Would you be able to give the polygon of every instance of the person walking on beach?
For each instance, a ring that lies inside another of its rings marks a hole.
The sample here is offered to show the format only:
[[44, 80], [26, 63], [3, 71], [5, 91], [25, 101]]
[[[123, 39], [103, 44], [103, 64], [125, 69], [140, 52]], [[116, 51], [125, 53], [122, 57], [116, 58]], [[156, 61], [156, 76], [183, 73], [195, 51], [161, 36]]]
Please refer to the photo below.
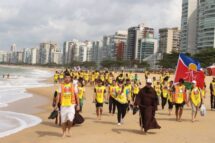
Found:
[[85, 88], [82, 81], [79, 81], [78, 84], [78, 88], [77, 86], [78, 90], [78, 94], [80, 106], [80, 112], [82, 112], [83, 108], [84, 100], [86, 100], [85, 93]]
[[201, 106], [201, 102], [203, 102], [202, 99], [201, 91], [196, 85], [196, 81], [192, 81], [193, 86], [192, 87], [189, 99], [191, 104], [192, 114], [192, 121], [193, 123], [196, 119], [197, 114], [200, 106]]
[[113, 114], [115, 114], [116, 104], [115, 97], [116, 99], [116, 91], [117, 85], [116, 80], [113, 80], [111, 85], [109, 87], [109, 114], [115, 115]]
[[70, 130], [73, 124], [73, 122], [75, 114], [75, 106], [77, 110], [80, 110], [78, 97], [76, 93], [75, 92], [73, 84], [71, 82], [71, 78], [70, 73], [64, 73], [64, 82], [61, 86], [58, 91], [59, 95], [58, 93], [57, 103], [55, 108], [57, 109], [58, 108], [57, 106], [60, 101], [61, 105], [61, 113], [60, 111], [61, 117], [61, 121], [63, 134], [62, 137], [65, 137], [66, 135], [66, 131], [68, 132], [67, 136], [71, 137], [71, 133]]
[[96, 81], [99, 83], [97, 84], [99, 85], [95, 86], [94, 91], [95, 93], [94, 98], [94, 102], [96, 105], [96, 109], [97, 119], [100, 120], [101, 120], [101, 118], [103, 110], [103, 104], [105, 99], [106, 99], [105, 95], [106, 91], [106, 87], [104, 85], [103, 87], [103, 82], [100, 80]]
[[168, 93], [169, 91], [168, 96], [168, 103], [169, 115], [173, 114], [172, 113], [173, 105], [174, 105], [173, 101], [174, 89], [173, 81], [171, 81], [169, 82]]
[[148, 130], [151, 129], [159, 129], [161, 128], [157, 122], [155, 118], [155, 113], [157, 109], [158, 103], [158, 95], [157, 97], [156, 92], [152, 87], [152, 80], [148, 78], [146, 81], [146, 86], [141, 89], [137, 95], [135, 99], [134, 106], [134, 108], [137, 108], [137, 106], [140, 110], [140, 122], [141, 130], [142, 132], [144, 128], [144, 132], [147, 133]]
[[161, 91], [161, 98], [162, 104], [161, 102], [162, 108], [163, 110], [167, 102], [169, 94], [168, 96], [169, 92], [168, 89], [168, 81], [164, 80], [162, 84]]
[[128, 98], [126, 94], [126, 88], [125, 90], [122, 82], [123, 81], [119, 81], [118, 86], [116, 89], [116, 97], [117, 113], [117, 119], [118, 123], [117, 123], [119, 126], [124, 123], [123, 121], [126, 114], [126, 113], [128, 106]]
[[213, 79], [211, 83], [210, 82], [210, 87], [211, 99], [210, 97], [211, 105], [211, 110], [215, 109], [215, 77], [213, 77]]
[[181, 119], [183, 112], [183, 108], [185, 104], [186, 103], [187, 103], [186, 89], [184, 85], [183, 86], [184, 81], [183, 79], [179, 79], [179, 83], [175, 86], [175, 90], [174, 99], [173, 97], [174, 101], [173, 102], [175, 103], [175, 107], [176, 121], [181, 121]]

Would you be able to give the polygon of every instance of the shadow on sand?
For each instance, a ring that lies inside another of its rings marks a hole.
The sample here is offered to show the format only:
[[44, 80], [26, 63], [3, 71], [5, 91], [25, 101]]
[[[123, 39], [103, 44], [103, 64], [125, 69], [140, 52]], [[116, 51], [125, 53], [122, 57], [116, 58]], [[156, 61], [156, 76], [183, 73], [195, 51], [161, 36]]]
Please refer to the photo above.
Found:
[[112, 125], [116, 125], [116, 123], [112, 122], [99, 120], [95, 120], [94, 123], [105, 124]]
[[51, 123], [51, 121], [44, 121], [40, 124], [51, 127], [59, 128], [60, 126], [54, 123], [54, 119]]
[[159, 121], [159, 120], [163, 121], [161, 120], [165, 121], [169, 121], [180, 122], [191, 122], [191, 119], [183, 119], [180, 121], [176, 121], [176, 119], [174, 118], [157, 118], [159, 117], [155, 118]]
[[150, 131], [146, 133], [142, 131], [133, 129], [112, 129], [112, 131], [118, 134], [121, 134], [123, 132], [133, 133], [134, 134], [145, 135], [149, 134], [150, 135], [157, 134], [154, 132], [150, 132]]
[[38, 137], [50, 136], [61, 137], [62, 135], [62, 134], [54, 132], [46, 131], [36, 131], [36, 133], [40, 136]]

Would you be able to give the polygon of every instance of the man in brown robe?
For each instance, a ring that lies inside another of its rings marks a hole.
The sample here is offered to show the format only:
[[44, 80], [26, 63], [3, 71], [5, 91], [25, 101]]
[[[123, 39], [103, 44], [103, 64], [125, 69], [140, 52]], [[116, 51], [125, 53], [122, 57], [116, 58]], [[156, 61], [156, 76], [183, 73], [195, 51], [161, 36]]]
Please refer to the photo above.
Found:
[[145, 134], [149, 129], [159, 129], [161, 128], [158, 124], [155, 118], [155, 113], [157, 109], [157, 105], [159, 104], [158, 98], [155, 90], [151, 87], [152, 81], [151, 79], [147, 79], [146, 86], [141, 89], [136, 97], [134, 104], [134, 106], [139, 107], [140, 111], [140, 121], [141, 131], [144, 127]]

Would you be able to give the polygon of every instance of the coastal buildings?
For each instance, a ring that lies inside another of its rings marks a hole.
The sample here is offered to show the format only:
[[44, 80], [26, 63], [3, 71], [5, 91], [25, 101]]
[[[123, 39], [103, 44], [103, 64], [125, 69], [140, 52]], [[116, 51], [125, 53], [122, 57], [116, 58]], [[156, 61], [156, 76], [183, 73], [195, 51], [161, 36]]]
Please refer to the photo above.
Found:
[[215, 1], [213, 0], [199, 0], [198, 2], [198, 6], [197, 10], [198, 14], [197, 33], [197, 50], [205, 49], [206, 48], [215, 48]]
[[43, 64], [41, 65], [52, 63], [54, 60], [54, 56], [53, 58], [54, 54], [52, 53], [59, 52], [59, 50], [57, 44], [58, 43], [52, 42], [45, 42], [40, 44], [39, 53], [39, 58], [38, 56], [39, 60], [39, 64]]
[[3, 63], [7, 61], [7, 52], [3, 51], [0, 51], [0, 63]]
[[180, 47], [180, 32], [179, 28], [175, 27], [176, 28], [165, 28], [159, 29], [159, 53], [167, 53], [178, 52]]
[[196, 0], [183, 0], [182, 3], [182, 9], [181, 26], [181, 45], [180, 43], [181, 48], [180, 50], [181, 52], [185, 52], [194, 53], [196, 49], [197, 30], [197, 20], [198, 12], [197, 14], [198, 1]]
[[125, 59], [128, 60], [139, 60], [138, 57], [138, 52], [140, 52], [138, 47], [140, 46], [140, 41], [143, 39], [150, 37], [154, 37], [154, 29], [152, 28], [147, 27], [143, 24], [141, 24], [135, 27], [131, 27], [128, 29], [128, 33], [127, 44], [125, 52]]
[[38, 56], [39, 58], [38, 54], [39, 50], [38, 48], [31, 48], [31, 60], [30, 64], [36, 64], [39, 62], [38, 58], [39, 60]]
[[183, 0], [182, 9], [181, 30], [181, 52], [187, 52], [193, 54], [197, 52], [202, 49], [209, 48], [215, 48], [215, 1], [213, 0]]

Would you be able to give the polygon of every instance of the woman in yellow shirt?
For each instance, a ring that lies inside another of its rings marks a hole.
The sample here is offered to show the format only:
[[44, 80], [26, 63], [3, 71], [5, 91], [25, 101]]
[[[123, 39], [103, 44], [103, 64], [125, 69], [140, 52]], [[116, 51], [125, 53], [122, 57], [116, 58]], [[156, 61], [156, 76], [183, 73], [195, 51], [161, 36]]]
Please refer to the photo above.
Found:
[[201, 106], [202, 98], [201, 90], [196, 86], [196, 81], [192, 81], [193, 86], [191, 91], [189, 99], [191, 104], [192, 114], [192, 121], [193, 123], [196, 119], [197, 114], [200, 106]]
[[120, 126], [123, 122], [123, 120], [126, 114], [126, 111], [128, 107], [128, 99], [126, 93], [126, 91], [124, 87], [122, 82], [119, 81], [118, 83], [118, 87], [116, 89], [116, 99], [117, 111], [118, 109], [117, 115], [118, 125]]

